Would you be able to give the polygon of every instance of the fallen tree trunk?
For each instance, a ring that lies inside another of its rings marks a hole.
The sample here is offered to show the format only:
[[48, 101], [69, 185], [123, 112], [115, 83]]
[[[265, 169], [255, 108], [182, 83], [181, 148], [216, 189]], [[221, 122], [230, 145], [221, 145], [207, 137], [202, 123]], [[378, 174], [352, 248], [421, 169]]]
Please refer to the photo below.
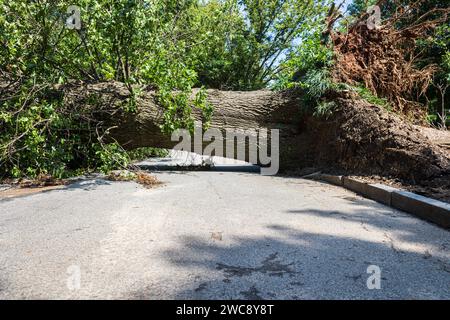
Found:
[[[73, 83], [63, 88], [65, 96], [65, 104], [72, 105], [72, 110], [77, 109], [82, 113], [91, 113], [93, 109], [97, 119], [101, 121], [104, 128], [111, 128], [110, 132], [112, 137], [124, 147], [130, 149], [148, 146], [166, 148], [172, 148], [178, 143], [170, 140], [170, 136], [162, 133], [160, 127], [163, 123], [164, 108], [156, 103], [156, 93], [151, 90], [145, 90], [136, 98], [137, 113], [123, 112], [122, 107], [130, 96], [129, 90], [123, 84], [116, 82], [91, 84]], [[237, 131], [268, 129], [279, 129], [282, 139], [294, 137], [299, 133], [301, 117], [299, 96], [291, 92], [274, 92], [266, 90], [246, 92], [207, 90], [208, 101], [214, 108], [214, 112], [209, 124], [209, 128], [213, 129]], [[201, 111], [193, 109], [193, 116], [196, 121], [203, 121]], [[224, 142], [224, 152], [226, 152], [226, 146]]]
[[[447, 153], [434, 144], [415, 127], [398, 116], [349, 94], [333, 97], [336, 108], [332, 116], [327, 119], [314, 117], [310, 114], [301, 111], [301, 98], [298, 92], [273, 92], [268, 90], [249, 92], [239, 92], [208, 90], [208, 101], [215, 107], [210, 127], [222, 130], [231, 129], [243, 130], [264, 128], [280, 130], [280, 164], [282, 169], [294, 169], [312, 167], [329, 171], [338, 171], [343, 170], [356, 174], [389, 176], [416, 182], [450, 174], [450, 162]], [[102, 127], [110, 129], [111, 136], [125, 147], [129, 149], [146, 146], [171, 148], [177, 143], [171, 141], [169, 137], [161, 133], [160, 126], [163, 122], [164, 109], [156, 103], [154, 91], [144, 90], [136, 100], [137, 113], [124, 112], [122, 107], [129, 97], [129, 92], [124, 84], [113, 82], [94, 84], [75, 83], [63, 88], [66, 103], [71, 104], [81, 112], [94, 109]], [[201, 112], [194, 112], [192, 116], [201, 121]]]

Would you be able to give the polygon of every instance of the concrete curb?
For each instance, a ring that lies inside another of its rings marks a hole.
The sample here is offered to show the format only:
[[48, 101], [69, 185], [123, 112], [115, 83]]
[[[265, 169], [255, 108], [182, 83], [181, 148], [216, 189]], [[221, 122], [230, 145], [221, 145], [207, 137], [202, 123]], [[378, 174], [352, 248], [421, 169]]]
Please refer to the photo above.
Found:
[[446, 229], [450, 229], [450, 204], [422, 196], [409, 192], [381, 184], [369, 184], [344, 176], [339, 176], [320, 174], [313, 177], [313, 179], [324, 181], [334, 185], [341, 186], [364, 196], [368, 198], [386, 205], [412, 214], [420, 218], [434, 223]]
[[331, 175], [323, 174], [318, 176], [319, 179], [327, 182], [331, 184], [339, 186], [343, 186], [343, 177], [341, 176], [337, 176]]
[[343, 181], [343, 186], [348, 189], [361, 194], [371, 199], [384, 204], [391, 207], [392, 201], [392, 193], [399, 189], [397, 189], [379, 184], [370, 184], [364, 183], [344, 176]]
[[405, 191], [399, 190], [392, 193], [392, 207], [411, 213], [423, 219], [425, 219], [435, 223], [447, 229], [450, 229], [450, 204]]

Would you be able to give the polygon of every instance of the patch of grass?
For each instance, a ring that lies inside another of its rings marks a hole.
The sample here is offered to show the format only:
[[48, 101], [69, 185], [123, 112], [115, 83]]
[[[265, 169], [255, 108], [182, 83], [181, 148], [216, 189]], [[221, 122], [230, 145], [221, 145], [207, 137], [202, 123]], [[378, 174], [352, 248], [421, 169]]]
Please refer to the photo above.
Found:
[[313, 114], [314, 116], [319, 117], [329, 118], [337, 107], [336, 103], [333, 101], [323, 101], [318, 103]]
[[131, 161], [140, 161], [153, 157], [165, 157], [169, 154], [168, 150], [159, 148], [147, 147], [141, 147], [143, 148], [139, 148], [129, 151], [127, 151], [128, 156], [130, 157]]
[[313, 101], [317, 101], [329, 91], [334, 89], [334, 84], [330, 77], [330, 71], [326, 68], [315, 70], [310, 70], [305, 76], [301, 83], [301, 87], [305, 90], [308, 100]]
[[350, 89], [358, 93], [358, 95], [369, 103], [374, 104], [380, 106], [384, 108], [388, 111], [392, 111], [392, 108], [387, 99], [378, 97], [371, 92], [366, 88], [362, 86], [351, 86]]

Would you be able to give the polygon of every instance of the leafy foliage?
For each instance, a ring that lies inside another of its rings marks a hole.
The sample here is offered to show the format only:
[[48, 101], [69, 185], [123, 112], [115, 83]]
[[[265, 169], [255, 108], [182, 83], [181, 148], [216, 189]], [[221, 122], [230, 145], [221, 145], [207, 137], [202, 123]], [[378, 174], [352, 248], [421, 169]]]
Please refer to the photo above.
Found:
[[286, 61], [281, 66], [282, 70], [273, 88], [282, 89], [298, 88], [303, 90], [303, 111], [308, 112], [320, 117], [325, 116], [329, 116], [335, 108], [334, 104], [323, 99], [330, 91], [339, 89], [339, 85], [332, 80], [330, 71], [333, 66], [334, 58], [333, 50], [323, 38], [322, 33], [324, 26], [323, 21], [310, 29], [308, 35], [291, 53]]
[[[120, 107], [123, 112], [132, 113], [139, 112], [137, 102], [144, 86], [154, 88], [158, 102], [165, 108], [161, 130], [167, 134], [178, 128], [193, 129], [193, 108], [200, 109], [206, 129], [214, 111], [207, 99], [206, 88], [215, 88], [225, 90], [251, 90], [269, 87], [275, 89], [299, 88], [305, 92], [305, 98], [317, 115], [327, 115], [334, 107], [322, 99], [326, 93], [340, 87], [333, 81], [330, 71], [334, 68], [335, 54], [324, 34], [325, 22], [331, 0], [79, 0], [43, 0], [39, 1], [17, 0], [0, 0], [0, 176], [35, 176], [42, 173], [62, 177], [86, 170], [108, 170], [125, 167], [135, 155], [147, 155], [146, 151], [127, 152], [109, 136], [109, 131], [99, 125], [100, 120], [95, 117], [103, 103], [94, 95], [89, 100], [90, 111], [86, 113], [82, 105], [74, 109], [65, 104], [65, 98], [54, 91], [55, 86], [81, 82], [121, 81], [128, 86], [128, 98]], [[436, 75], [435, 84], [444, 85], [450, 80], [449, 26], [443, 25], [417, 47], [426, 51], [430, 62], [441, 66], [440, 72]], [[81, 8], [81, 30], [69, 30], [65, 24], [69, 14], [66, 8], [75, 4]], [[355, 0], [351, 10], [356, 15], [370, 2]], [[429, 89], [430, 105], [438, 107], [437, 90]], [[388, 0], [382, 14], [389, 15], [392, 10]], [[430, 5], [444, 6], [444, 1], [432, 0]], [[193, 87], [201, 88], [192, 99]], [[368, 100], [375, 97], [366, 94]], [[361, 95], [368, 93], [361, 89]]]
[[143, 148], [138, 148], [127, 152], [131, 160], [136, 161], [141, 161], [151, 157], [165, 157], [168, 155], [168, 151], [165, 149], [156, 148], [150, 147], [141, 147]]
[[358, 93], [359, 96], [363, 99], [370, 103], [380, 106], [384, 107], [387, 110], [391, 110], [392, 108], [387, 100], [388, 99], [378, 97], [375, 95], [365, 87], [362, 85], [358, 85], [360, 86], [349, 86], [350, 89]]
[[[165, 122], [162, 129], [167, 133], [181, 126], [191, 127], [191, 107], [198, 107], [202, 110], [206, 123], [213, 112], [207, 103], [204, 91], [200, 91], [192, 103], [188, 101], [193, 86], [197, 81], [196, 72], [186, 64], [186, 55], [192, 45], [196, 45], [196, 37], [192, 30], [185, 30], [182, 22], [197, 5], [195, 1], [150, 1], [130, 0], [104, 1], [81, 0], [76, 4], [81, 8], [82, 30], [71, 30], [66, 27], [67, 9], [73, 1], [46, 1], [32, 2], [21, 0], [8, 1], [0, 0], [0, 83], [3, 95], [0, 101], [0, 148], [1, 176], [34, 176], [45, 172], [58, 177], [77, 173], [79, 168], [107, 171], [113, 168], [126, 166], [129, 161], [128, 154], [116, 143], [107, 142], [108, 132], [94, 132], [95, 123], [85, 115], [69, 110], [64, 106], [62, 97], [53, 97], [51, 88], [55, 83], [63, 84], [74, 80], [91, 81], [105, 81], [114, 80], [126, 83], [129, 89], [129, 97], [123, 107], [126, 112], [136, 112], [136, 100], [139, 95], [139, 85], [151, 83], [158, 91], [158, 98], [167, 110], [164, 116]], [[95, 105], [95, 96], [91, 101]]]
[[251, 90], [264, 88], [278, 77], [281, 70], [280, 64], [294, 47], [296, 42], [310, 30], [312, 25], [317, 25], [327, 10], [328, 0], [268, 0], [264, 1], [256, 0], [228, 0], [223, 2], [215, 1], [210, 1], [199, 7], [191, 23], [205, 46], [193, 48], [192, 53], [192, 59], [194, 67], [198, 74], [200, 83], [208, 87], [230, 90]]

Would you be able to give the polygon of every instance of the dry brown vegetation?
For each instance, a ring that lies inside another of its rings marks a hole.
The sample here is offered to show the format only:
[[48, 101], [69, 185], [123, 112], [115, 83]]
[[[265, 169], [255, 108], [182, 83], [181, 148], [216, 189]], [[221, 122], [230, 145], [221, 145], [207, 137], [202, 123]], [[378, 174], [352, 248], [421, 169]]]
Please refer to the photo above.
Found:
[[[422, 56], [417, 51], [416, 40], [426, 38], [431, 31], [441, 24], [447, 21], [450, 9], [433, 9], [420, 16], [416, 16], [415, 9], [425, 2], [424, 0], [416, 0], [411, 3], [408, 11], [399, 6], [392, 16], [384, 20], [382, 25], [370, 30], [367, 23], [368, 14], [363, 14], [343, 32], [334, 31], [332, 27], [340, 17], [337, 10], [331, 11], [329, 15], [327, 32], [330, 36], [336, 55], [336, 63], [333, 69], [333, 77], [335, 81], [351, 84], [361, 83], [374, 94], [379, 97], [383, 97], [388, 100], [394, 111], [401, 113], [412, 119], [422, 121], [426, 114], [425, 108], [417, 100], [427, 90], [438, 67], [432, 63], [420, 68], [416, 66]], [[377, 3], [381, 6], [386, 1], [382, 0]]]
[[152, 188], [162, 184], [156, 177], [147, 172], [136, 170], [131, 171], [127, 170], [116, 170], [110, 172], [107, 177], [108, 180], [113, 181], [134, 181], [148, 188]]

